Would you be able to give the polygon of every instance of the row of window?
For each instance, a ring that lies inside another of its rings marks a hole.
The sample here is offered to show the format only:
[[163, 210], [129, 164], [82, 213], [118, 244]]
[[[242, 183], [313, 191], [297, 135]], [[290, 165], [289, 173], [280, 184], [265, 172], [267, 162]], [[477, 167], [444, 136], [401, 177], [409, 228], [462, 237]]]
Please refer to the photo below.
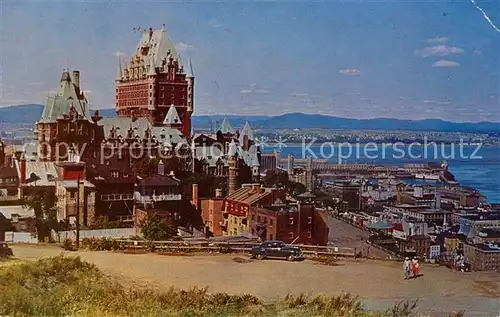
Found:
[[0, 178], [0, 184], [4, 183], [8, 184], [9, 183], [14, 183], [16, 182], [16, 178]]
[[[116, 92], [135, 92], [139, 90], [147, 91], [147, 85], [136, 85], [134, 86], [124, 86], [118, 87], [116, 88]], [[152, 84], [151, 87], [152, 89]]]

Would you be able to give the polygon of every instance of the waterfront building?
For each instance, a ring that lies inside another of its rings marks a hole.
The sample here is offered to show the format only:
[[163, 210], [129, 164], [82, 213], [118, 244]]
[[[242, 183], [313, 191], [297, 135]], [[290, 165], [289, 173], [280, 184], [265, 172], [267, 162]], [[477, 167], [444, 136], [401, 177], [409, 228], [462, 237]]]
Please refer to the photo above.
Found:
[[356, 212], [360, 210], [360, 208], [361, 184], [349, 181], [336, 181], [332, 187], [333, 196], [341, 200], [347, 202], [349, 212]]
[[474, 215], [462, 216], [460, 219], [460, 226], [459, 233], [464, 235], [469, 238], [473, 238], [475, 236], [483, 229], [500, 229], [500, 213], [490, 213], [485, 215]]
[[500, 245], [493, 243], [485, 243], [475, 244], [465, 243], [464, 246], [464, 254], [465, 262], [470, 264], [472, 270], [481, 271], [500, 271]]

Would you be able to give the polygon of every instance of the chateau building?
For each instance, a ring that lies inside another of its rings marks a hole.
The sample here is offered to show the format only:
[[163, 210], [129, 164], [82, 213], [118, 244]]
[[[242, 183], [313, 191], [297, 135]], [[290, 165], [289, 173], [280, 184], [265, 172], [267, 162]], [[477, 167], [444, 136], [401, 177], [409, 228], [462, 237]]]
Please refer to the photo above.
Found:
[[162, 125], [164, 119], [172, 104], [179, 116], [179, 129], [188, 139], [191, 134], [191, 116], [194, 110], [194, 77], [191, 70], [186, 74], [183, 66], [174, 46], [170, 41], [164, 25], [161, 30], [155, 30], [151, 28], [143, 34], [129, 61], [123, 68], [119, 57], [116, 79], [116, 111], [120, 117], [145, 117], [154, 126]]
[[[103, 216], [114, 219], [132, 215], [136, 201], [134, 197], [136, 186], [141, 180], [140, 176], [147, 177], [158, 171], [158, 166], [150, 166], [162, 161], [167, 174], [172, 168], [177, 176], [184, 172], [199, 172], [228, 180], [227, 192], [235, 192], [240, 184], [259, 180], [260, 152], [255, 143], [253, 131], [247, 123], [240, 132], [233, 129], [228, 120], [224, 120], [217, 133], [213, 135], [191, 135], [191, 116], [194, 110], [194, 78], [191, 70], [187, 74], [164, 28], [157, 30], [150, 29], [143, 34], [130, 61], [123, 68], [119, 59], [116, 79], [116, 108], [118, 118], [102, 118], [97, 110], [91, 112], [88, 100], [80, 84], [80, 71], [63, 70], [59, 86], [55, 94], [49, 96], [40, 120], [36, 123], [34, 141], [23, 148], [23, 156], [16, 163], [23, 195], [28, 194], [31, 186], [50, 185], [67, 207], [72, 204], [73, 183], [62, 182], [55, 188], [57, 175], [41, 170], [54, 168], [52, 163], [72, 162], [83, 166], [81, 181], [88, 181], [86, 188], [92, 199], [92, 218]], [[32, 176], [29, 171], [31, 166], [37, 167]], [[66, 214], [73, 214], [71, 208], [66, 208]]]

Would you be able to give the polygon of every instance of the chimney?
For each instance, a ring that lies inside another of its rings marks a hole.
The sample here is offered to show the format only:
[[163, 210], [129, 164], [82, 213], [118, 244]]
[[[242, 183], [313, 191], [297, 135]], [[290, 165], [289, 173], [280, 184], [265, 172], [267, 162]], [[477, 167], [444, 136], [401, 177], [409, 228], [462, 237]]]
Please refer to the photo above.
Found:
[[76, 87], [80, 88], [80, 71], [76, 70], [73, 70], [72, 75], [73, 78], [72, 79], [73, 83], [77, 86]]
[[153, 35], [153, 29], [151, 28], [149, 28], [149, 39], [150, 41]]
[[198, 184], [193, 184], [192, 187], [192, 203], [197, 210], [198, 210], [198, 205], [199, 201], [198, 194]]
[[222, 198], [222, 189], [216, 189], [215, 192], [215, 197], [218, 198]]
[[25, 153], [23, 153], [20, 160], [20, 180], [21, 184], [25, 184], [26, 182], [26, 160], [24, 154]]
[[160, 160], [158, 164], [158, 175], [165, 175], [165, 166], [162, 160]]

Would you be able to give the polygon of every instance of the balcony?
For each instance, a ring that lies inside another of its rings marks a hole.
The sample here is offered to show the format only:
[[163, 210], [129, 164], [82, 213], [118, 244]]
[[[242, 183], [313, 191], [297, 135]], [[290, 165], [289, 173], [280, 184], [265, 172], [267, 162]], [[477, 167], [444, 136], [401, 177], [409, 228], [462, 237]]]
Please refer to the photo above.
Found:
[[181, 200], [182, 198], [181, 194], [166, 194], [158, 195], [144, 196], [137, 192], [135, 194], [135, 200], [137, 203], [148, 204], [150, 203], [164, 201]]
[[134, 195], [132, 194], [102, 194], [101, 196], [101, 200], [104, 201], [121, 201], [134, 200]]

